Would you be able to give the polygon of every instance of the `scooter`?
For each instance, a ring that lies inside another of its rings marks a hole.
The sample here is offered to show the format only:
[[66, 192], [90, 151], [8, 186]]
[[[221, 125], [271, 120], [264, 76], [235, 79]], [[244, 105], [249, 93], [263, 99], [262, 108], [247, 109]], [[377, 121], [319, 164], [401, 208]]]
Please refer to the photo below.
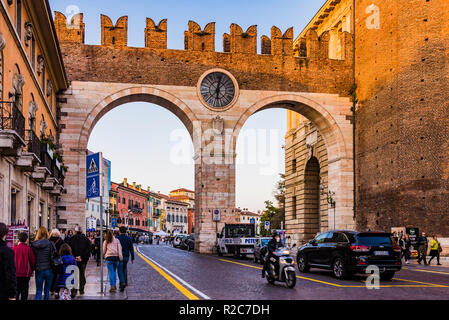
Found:
[[[294, 260], [292, 256], [292, 250], [295, 246], [295, 244], [292, 248], [286, 247], [280, 248], [273, 253], [274, 257], [270, 257], [269, 265], [267, 270], [265, 272], [265, 276], [269, 284], [274, 284], [276, 281], [281, 282], [285, 282], [288, 288], [294, 288], [296, 284], [296, 274], [294, 264]], [[279, 275], [276, 271], [276, 265], [279, 264]]]

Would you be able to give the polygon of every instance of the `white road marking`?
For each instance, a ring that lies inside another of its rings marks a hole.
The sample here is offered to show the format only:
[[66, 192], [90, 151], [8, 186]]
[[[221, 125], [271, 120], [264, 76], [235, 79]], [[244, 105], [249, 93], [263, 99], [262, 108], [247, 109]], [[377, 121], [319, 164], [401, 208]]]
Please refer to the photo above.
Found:
[[209, 300], [211, 300], [211, 298], [189, 284], [181, 278], [158, 263], [146, 255], [140, 250], [141, 246], [138, 246], [137, 249], [139, 253], [156, 265], [163, 270], [182, 284], [188, 288], [193, 291], [204, 299]]

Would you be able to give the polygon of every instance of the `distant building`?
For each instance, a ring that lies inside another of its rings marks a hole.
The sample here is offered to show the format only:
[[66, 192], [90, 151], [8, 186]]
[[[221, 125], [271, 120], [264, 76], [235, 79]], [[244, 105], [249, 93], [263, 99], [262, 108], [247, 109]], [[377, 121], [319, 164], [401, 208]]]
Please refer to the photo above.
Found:
[[189, 204], [183, 201], [178, 200], [169, 196], [162, 195], [162, 200], [163, 206], [166, 216], [166, 223], [164, 231], [171, 233], [176, 233], [189, 234], [188, 214]]
[[258, 235], [260, 231], [261, 213], [255, 213], [251, 212], [247, 209], [243, 209], [237, 208], [235, 211], [236, 215], [235, 216], [235, 222], [238, 223], [246, 224], [253, 223], [256, 225], [256, 232]]
[[186, 233], [194, 233], [195, 227], [195, 191], [190, 190], [188, 189], [182, 188], [180, 189], [174, 190], [170, 192], [170, 197], [179, 201], [185, 202], [189, 205], [188, 210], [188, 229], [187, 227], [188, 232]]

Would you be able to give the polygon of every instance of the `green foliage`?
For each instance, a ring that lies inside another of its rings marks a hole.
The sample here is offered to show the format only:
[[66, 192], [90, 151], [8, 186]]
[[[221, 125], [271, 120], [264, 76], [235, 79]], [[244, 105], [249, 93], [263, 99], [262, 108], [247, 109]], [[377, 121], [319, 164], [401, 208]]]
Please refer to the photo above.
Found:
[[[285, 222], [285, 175], [280, 173], [281, 180], [277, 184], [274, 193], [275, 198], [278, 202], [278, 206], [275, 206], [273, 202], [269, 200], [265, 201], [265, 209], [262, 215], [261, 220], [261, 226], [260, 228], [262, 236], [268, 236], [271, 234], [271, 230], [279, 229], [281, 229], [282, 222], [286, 223]], [[269, 221], [272, 229], [267, 231], [264, 227], [266, 221]]]
[[354, 84], [352, 85], [350, 90], [349, 93], [351, 97], [351, 101], [354, 103], [358, 103], [357, 92], [357, 85], [356, 83], [352, 83]]

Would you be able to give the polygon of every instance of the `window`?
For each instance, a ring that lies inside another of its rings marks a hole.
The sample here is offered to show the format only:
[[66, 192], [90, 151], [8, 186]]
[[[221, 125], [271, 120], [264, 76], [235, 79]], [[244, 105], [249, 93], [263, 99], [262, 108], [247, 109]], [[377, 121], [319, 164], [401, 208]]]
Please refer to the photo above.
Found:
[[32, 69], [35, 70], [36, 62], [36, 44], [34, 36], [33, 36], [31, 40], [31, 61]]
[[22, 0], [17, 0], [16, 9], [16, 30], [19, 36], [21, 42], [22, 40]]
[[293, 219], [296, 219], [297, 217], [297, 198], [296, 196], [292, 198], [292, 215]]
[[326, 240], [326, 239], [330, 234], [331, 233], [327, 232], [325, 233], [324, 233], [320, 235], [315, 238], [315, 243], [318, 244], [324, 243]]
[[11, 192], [11, 197], [10, 214], [11, 224], [15, 224], [17, 219], [17, 215], [16, 213], [17, 209], [17, 205], [16, 201], [17, 197], [17, 193], [16, 189], [12, 189]]
[[295, 173], [297, 172], [297, 161], [295, 158], [292, 162], [292, 172]]

